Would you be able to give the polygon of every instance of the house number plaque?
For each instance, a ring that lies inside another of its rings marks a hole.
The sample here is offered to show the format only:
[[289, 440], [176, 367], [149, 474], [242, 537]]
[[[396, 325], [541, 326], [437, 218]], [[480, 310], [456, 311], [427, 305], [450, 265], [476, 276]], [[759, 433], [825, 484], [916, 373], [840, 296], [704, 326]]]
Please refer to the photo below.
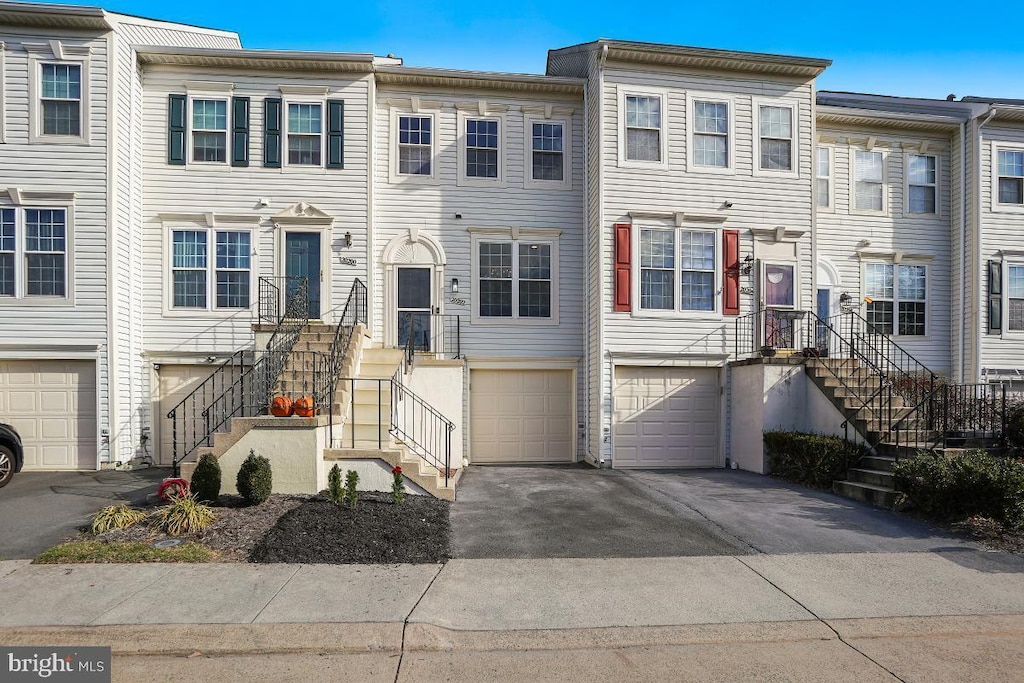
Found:
[[339, 260], [342, 265], [353, 266], [357, 265], [356, 260], [352, 258], [348, 257], [341, 257]]
[[449, 299], [449, 303], [456, 305], [464, 306], [467, 303], [465, 299], [456, 297], [452, 297]]

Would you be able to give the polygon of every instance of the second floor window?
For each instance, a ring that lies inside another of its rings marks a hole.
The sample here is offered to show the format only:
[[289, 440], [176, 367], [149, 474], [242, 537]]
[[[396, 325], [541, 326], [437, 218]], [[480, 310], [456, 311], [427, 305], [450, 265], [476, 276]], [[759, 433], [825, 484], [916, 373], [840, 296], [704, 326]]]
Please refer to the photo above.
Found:
[[398, 152], [399, 150], [398, 171], [399, 175], [415, 175], [430, 176], [432, 172], [431, 166], [432, 160], [432, 118], [428, 116], [407, 116], [403, 115], [398, 117], [399, 127]]
[[223, 163], [227, 161], [227, 100], [195, 99], [192, 102], [193, 113], [192, 120], [192, 148], [193, 162], [219, 162]]
[[884, 193], [884, 156], [882, 152], [855, 150], [854, 167], [854, 206], [855, 210], [881, 212], [885, 210]]
[[911, 155], [909, 159], [908, 176], [908, 211], [912, 214], [937, 214], [937, 157], [929, 155]]
[[625, 100], [625, 159], [632, 161], [649, 161], [658, 162], [662, 161], [661, 151], [662, 145], [661, 137], [662, 131], [661, 97], [655, 96], [626, 95]]
[[1024, 205], [1024, 151], [998, 150], [998, 204]]
[[817, 193], [817, 206], [820, 208], [832, 208], [832, 169], [830, 149], [827, 147], [817, 147], [816, 171]]
[[476, 178], [495, 179], [499, 178], [499, 121], [494, 119], [466, 119], [466, 134], [465, 177], [470, 178]]
[[322, 162], [322, 104], [289, 103], [288, 108], [287, 126], [288, 150], [287, 161], [289, 165], [303, 165], [320, 166]]
[[770, 106], [760, 106], [759, 110], [760, 120], [760, 166], [761, 170], [789, 171], [793, 170], [793, 111], [790, 107]]
[[544, 123], [534, 122], [532, 126], [532, 179], [542, 181], [563, 181], [565, 176], [564, 161], [564, 126], [560, 123]]
[[80, 136], [82, 129], [81, 113], [82, 109], [82, 100], [81, 65], [42, 63], [40, 105], [41, 103], [42, 134], [49, 136]]
[[698, 166], [725, 168], [729, 167], [728, 142], [729, 128], [728, 103], [701, 101], [697, 100], [693, 102], [694, 108], [694, 131], [693, 135], [694, 155], [694, 164]]

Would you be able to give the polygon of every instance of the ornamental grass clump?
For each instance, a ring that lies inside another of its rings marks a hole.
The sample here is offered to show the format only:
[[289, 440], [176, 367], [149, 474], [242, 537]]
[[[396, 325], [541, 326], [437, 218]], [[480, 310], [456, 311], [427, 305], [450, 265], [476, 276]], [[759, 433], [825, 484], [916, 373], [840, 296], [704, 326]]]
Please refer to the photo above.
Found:
[[404, 478], [401, 466], [396, 465], [392, 470], [393, 479], [392, 490], [392, 496], [394, 503], [401, 504], [405, 501], [406, 491], [404, 484]]
[[131, 507], [126, 504], [106, 506], [95, 514], [92, 521], [91, 530], [93, 534], [100, 534], [115, 529], [126, 529], [142, 522], [147, 518], [147, 513]]
[[167, 533], [172, 536], [195, 533], [206, 529], [215, 520], [215, 513], [211, 507], [198, 501], [192, 493], [188, 495], [176, 498], [168, 505], [157, 512], [156, 516], [160, 527]]
[[201, 456], [191, 477], [190, 488], [196, 499], [202, 501], [214, 502], [219, 498], [222, 480], [221, 468], [217, 459], [213, 454], [207, 453]]
[[343, 488], [341, 471], [338, 464], [334, 464], [329, 472], [328, 479], [328, 485], [327, 494], [330, 501], [338, 505], [342, 504], [345, 501], [346, 493], [344, 486]]
[[355, 510], [357, 504], [358, 494], [356, 489], [359, 479], [358, 473], [353, 470], [346, 471], [345, 482], [345, 486], [344, 499], [347, 500], [351, 509]]
[[264, 502], [269, 498], [272, 488], [272, 476], [271, 465], [268, 459], [262, 456], [257, 456], [251, 448], [249, 455], [240, 467], [236, 480], [236, 487], [240, 496], [250, 505], [257, 505]]

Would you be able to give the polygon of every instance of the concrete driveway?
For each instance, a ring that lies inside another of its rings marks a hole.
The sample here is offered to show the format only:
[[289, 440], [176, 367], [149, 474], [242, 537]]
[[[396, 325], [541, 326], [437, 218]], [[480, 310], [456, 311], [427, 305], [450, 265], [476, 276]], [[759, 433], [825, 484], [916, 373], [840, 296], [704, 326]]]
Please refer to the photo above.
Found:
[[815, 491], [756, 474], [730, 470], [684, 470], [650, 471], [600, 470], [581, 466], [476, 466], [465, 471], [451, 515], [453, 556], [460, 558], [646, 557], [783, 553], [912, 552], [977, 547], [905, 516], [824, 492]]
[[0, 556], [4, 560], [33, 558], [42, 551], [69, 536], [73, 536], [101, 507], [122, 502], [137, 504], [144, 502], [148, 494], [155, 492], [159, 481], [171, 473], [166, 469], [147, 469], [130, 472], [111, 471], [91, 472], [23, 472], [16, 475], [8, 485], [0, 490]]

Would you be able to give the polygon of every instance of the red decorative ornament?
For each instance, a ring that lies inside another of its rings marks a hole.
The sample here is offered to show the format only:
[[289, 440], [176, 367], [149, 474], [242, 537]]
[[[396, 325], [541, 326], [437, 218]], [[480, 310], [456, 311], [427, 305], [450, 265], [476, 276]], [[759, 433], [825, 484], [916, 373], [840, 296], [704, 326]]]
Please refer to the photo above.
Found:
[[315, 414], [315, 403], [311, 397], [301, 397], [296, 399], [293, 405], [294, 413], [296, 416], [303, 417], [313, 417]]
[[272, 401], [270, 409], [272, 415], [279, 417], [287, 417], [292, 415], [294, 406], [291, 398], [284, 396], [277, 396]]
[[402, 474], [402, 470], [401, 466], [396, 465], [392, 470], [392, 475], [397, 475]]
[[165, 502], [169, 502], [173, 499], [183, 497], [189, 495], [189, 485], [188, 481], [182, 478], [167, 478], [162, 481], [158, 487], [157, 494], [161, 501]]

